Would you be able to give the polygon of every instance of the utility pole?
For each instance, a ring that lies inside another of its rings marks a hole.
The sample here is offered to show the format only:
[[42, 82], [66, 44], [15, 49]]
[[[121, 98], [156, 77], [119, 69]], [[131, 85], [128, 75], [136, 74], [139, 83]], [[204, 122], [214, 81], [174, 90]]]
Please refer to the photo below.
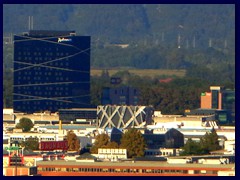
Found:
[[212, 45], [212, 39], [210, 37], [209, 42], [209, 46], [211, 49]]
[[195, 48], [196, 44], [195, 40], [196, 42], [195, 37], [195, 35], [193, 38], [193, 48]]
[[17, 155], [15, 153], [14, 157], [15, 155], [15, 176], [17, 176]]
[[227, 40], [225, 38], [224, 45], [225, 50], [227, 47]]
[[178, 36], [178, 48], [181, 48], [181, 37], [179, 33]]
[[189, 47], [189, 43], [187, 38], [186, 45], [187, 50]]
[[164, 32], [162, 32], [161, 39], [162, 42], [164, 42]]

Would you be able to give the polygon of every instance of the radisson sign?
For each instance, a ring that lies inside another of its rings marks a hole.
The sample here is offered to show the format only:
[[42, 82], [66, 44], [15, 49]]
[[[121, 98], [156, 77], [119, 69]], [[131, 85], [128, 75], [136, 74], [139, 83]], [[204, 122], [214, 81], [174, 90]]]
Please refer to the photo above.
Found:
[[62, 38], [58, 38], [58, 43], [63, 42], [71, 42], [72, 40], [73, 39]]

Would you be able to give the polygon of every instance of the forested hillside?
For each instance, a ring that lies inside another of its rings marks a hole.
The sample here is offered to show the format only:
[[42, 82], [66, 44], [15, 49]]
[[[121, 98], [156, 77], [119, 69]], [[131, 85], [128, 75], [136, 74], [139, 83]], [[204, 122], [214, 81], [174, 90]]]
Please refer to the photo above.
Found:
[[[95, 67], [105, 67], [128, 66], [138, 68], [184, 68], [193, 63], [205, 63], [206, 48], [213, 48], [211, 57], [206, 59], [208, 64], [215, 63], [218, 58], [233, 62], [235, 49], [235, 9], [234, 5], [218, 4], [189, 5], [185, 4], [170, 5], [166, 4], [149, 4], [145, 5], [139, 4], [122, 4], [118, 5], [92, 4], [66, 4], [52, 5], [48, 4], [42, 5], [32, 4], [21, 4], [17, 5], [3, 5], [3, 31], [5, 36], [11, 33], [16, 34], [28, 31], [28, 20], [29, 16], [33, 16], [33, 28], [44, 30], [76, 30], [78, 35], [88, 35], [92, 37], [92, 61], [91, 65]], [[129, 44], [128, 48], [123, 49], [113, 46], [116, 44]], [[184, 56], [179, 55], [179, 49]], [[221, 54], [224, 53], [225, 57]]]
[[172, 5], [163, 4], [157, 5], [149, 4], [145, 5], [137, 4], [122, 4], [118, 5], [92, 4], [88, 5], [80, 4], [75, 5], [71, 4], [52, 5], [50, 4], [45, 5], [31, 4], [21, 4], [17, 5], [3, 5], [3, 29], [4, 33], [20, 33], [28, 30], [28, 17], [33, 15], [34, 21], [34, 29], [63, 30], [76, 30], [79, 35], [88, 35], [92, 36], [94, 41], [99, 40], [102, 44], [111, 43], [141, 43], [141, 41], [150, 42], [157, 44], [174, 45], [176, 42], [178, 33], [182, 36], [182, 43], [189, 41], [189, 47], [195, 35], [196, 47], [206, 47], [210, 38], [212, 38], [213, 44], [221, 43], [223, 46], [225, 39], [229, 47], [234, 48], [235, 30], [235, 9], [234, 5], [218, 4], [189, 5], [185, 4]]
[[[196, 108], [199, 104], [199, 92], [207, 90], [209, 85], [223, 85], [231, 88], [235, 86], [235, 5], [219, 4], [194, 4], [190, 5], [186, 4], [121, 4], [117, 5], [97, 4], [40, 4], [5, 4], [3, 7], [3, 29], [4, 37], [8, 37], [12, 34], [18, 34], [28, 31], [29, 27], [29, 16], [33, 16], [33, 29], [40, 30], [75, 30], [78, 35], [86, 35], [91, 36], [91, 67], [105, 69], [113, 68], [126, 69], [182, 69], [186, 70], [186, 78], [191, 78], [191, 80], [177, 79], [170, 84], [168, 90], [166, 85], [159, 85], [164, 89], [154, 88], [153, 83], [158, 84], [158, 79], [140, 79], [134, 76], [135, 80], [152, 82], [151, 85], [141, 87], [142, 98], [140, 102], [152, 104], [159, 109], [166, 107], [164, 103], [150, 101], [159, 100], [154, 96], [168, 96], [163, 91], [173, 95], [182, 92], [186, 86], [180, 88], [178, 82], [187, 82], [189, 87], [189, 94], [183, 97], [192, 97], [191, 102], [186, 108]], [[13, 46], [10, 42], [5, 42], [3, 48], [4, 78], [4, 107], [12, 107], [12, 78], [13, 58]], [[92, 83], [93, 103], [97, 104], [99, 101], [102, 84], [97, 85], [100, 80], [92, 76]], [[183, 111], [183, 109], [177, 111], [175, 107], [180, 105], [176, 103], [164, 111], [168, 113]], [[176, 87], [176, 93], [170, 91], [172, 87]], [[188, 95], [195, 91], [193, 96]], [[130, 85], [135, 83], [131, 81]], [[197, 82], [202, 85], [196, 85]], [[148, 93], [151, 97], [147, 97]]]

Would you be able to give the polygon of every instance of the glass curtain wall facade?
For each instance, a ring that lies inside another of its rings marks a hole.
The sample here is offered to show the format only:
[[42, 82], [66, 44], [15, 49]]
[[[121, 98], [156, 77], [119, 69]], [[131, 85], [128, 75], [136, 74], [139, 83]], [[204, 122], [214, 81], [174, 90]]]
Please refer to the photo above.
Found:
[[219, 97], [219, 91], [215, 90], [212, 90], [212, 108], [214, 109], [218, 109], [218, 107], [219, 101], [218, 103]]
[[75, 31], [33, 31], [33, 30], [21, 35], [14, 35], [14, 89], [13, 100], [14, 112], [19, 112], [30, 113], [47, 111], [55, 112], [59, 109], [85, 107], [89, 107], [90, 103], [90, 36], [76, 36]]
[[113, 88], [105, 87], [102, 92], [102, 97], [101, 101], [102, 105], [131, 105], [135, 106], [138, 105], [139, 91], [138, 89], [131, 87], [126, 86], [122, 86], [122, 87]]
[[223, 109], [232, 110], [236, 111], [235, 110], [235, 91], [231, 90], [225, 90], [225, 92], [224, 90], [222, 94], [223, 94], [222, 100], [223, 98], [222, 102], [223, 101], [222, 105]]

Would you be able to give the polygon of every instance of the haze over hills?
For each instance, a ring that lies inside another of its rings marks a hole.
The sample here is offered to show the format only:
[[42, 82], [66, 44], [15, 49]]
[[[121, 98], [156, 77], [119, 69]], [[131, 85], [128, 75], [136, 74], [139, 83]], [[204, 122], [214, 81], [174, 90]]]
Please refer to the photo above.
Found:
[[[17, 34], [28, 31], [29, 27], [29, 16], [33, 16], [33, 29], [42, 30], [75, 30], [78, 35], [87, 35], [91, 36], [92, 45], [91, 48], [91, 66], [97, 68], [113, 68], [122, 67], [142, 69], [186, 69], [198, 65], [202, 65], [208, 68], [217, 68], [221, 71], [228, 67], [227, 71], [232, 70], [235, 65], [235, 5], [227, 4], [160, 4], [77, 4], [5, 4], [3, 7], [3, 28], [4, 36], [8, 36], [10, 33]], [[4, 62], [7, 67], [11, 66], [5, 55]], [[122, 44], [127, 48], [116, 46]], [[217, 63], [220, 67], [216, 67]]]
[[152, 43], [172, 46], [176, 45], [178, 36], [180, 34], [182, 46], [192, 46], [194, 38], [197, 47], [208, 47], [210, 38], [212, 41], [212, 45], [224, 46], [224, 41], [228, 47], [234, 51], [235, 43], [235, 6], [224, 4], [210, 4], [196, 5], [178, 4], [174, 5], [162, 4], [154, 5], [156, 4], [123, 4], [119, 5], [91, 4], [87, 5], [83, 4], [56, 4], [52, 5], [48, 4], [43, 5], [33, 4], [22, 4], [10, 5], [5, 4], [3, 7], [3, 33], [20, 33], [28, 30], [28, 16], [34, 16], [34, 29], [61, 30], [76, 30], [78, 34], [87, 35], [92, 36], [94, 41], [98, 40], [102, 43], [147, 43], [147, 41]]

